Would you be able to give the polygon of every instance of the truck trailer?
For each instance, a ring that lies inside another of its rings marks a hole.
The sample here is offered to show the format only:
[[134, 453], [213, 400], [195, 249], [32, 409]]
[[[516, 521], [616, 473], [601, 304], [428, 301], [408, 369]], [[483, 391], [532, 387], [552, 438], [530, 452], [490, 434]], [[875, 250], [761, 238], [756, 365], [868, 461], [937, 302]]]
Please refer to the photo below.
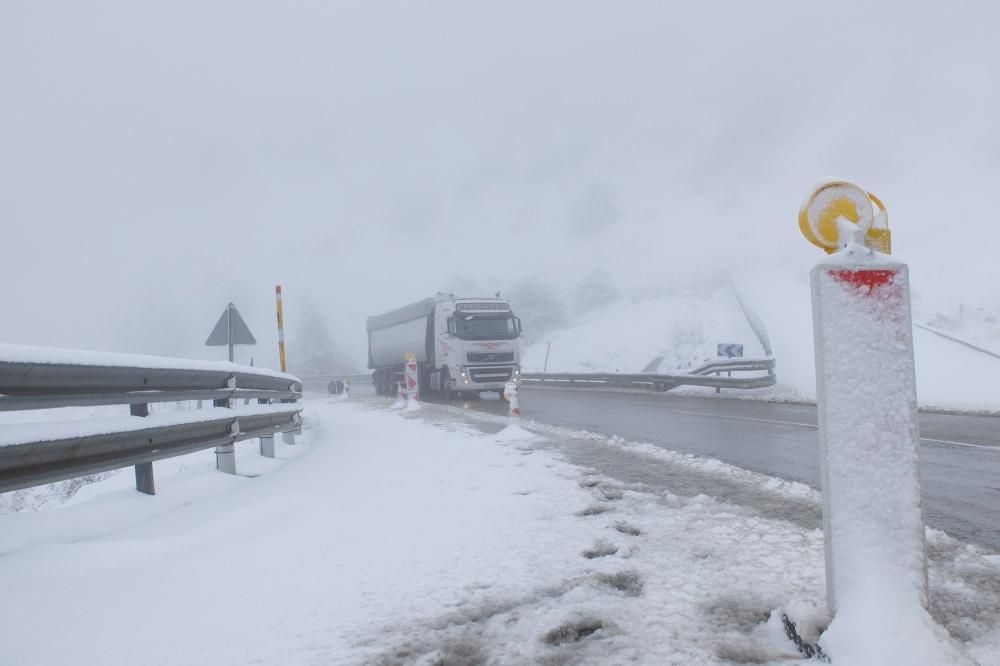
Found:
[[502, 396], [505, 384], [518, 378], [520, 371], [520, 354], [518, 341], [521, 331], [521, 320], [514, 315], [508, 301], [497, 295], [490, 297], [469, 297], [441, 292], [434, 296], [386, 313], [368, 317], [368, 367], [374, 371], [372, 379], [378, 394], [395, 395], [398, 382], [403, 380], [407, 353], [412, 353], [417, 361], [420, 391], [430, 391], [450, 399], [459, 393], [473, 398], [483, 391], [495, 391]]

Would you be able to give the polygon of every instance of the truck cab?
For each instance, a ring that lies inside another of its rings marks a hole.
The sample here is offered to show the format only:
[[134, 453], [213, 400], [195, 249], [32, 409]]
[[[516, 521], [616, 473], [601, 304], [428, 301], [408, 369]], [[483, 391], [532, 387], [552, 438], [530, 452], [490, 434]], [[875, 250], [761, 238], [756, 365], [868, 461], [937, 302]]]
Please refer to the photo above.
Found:
[[514, 316], [509, 303], [499, 297], [487, 298], [450, 298], [439, 300], [435, 308], [435, 370], [430, 377], [431, 388], [446, 395], [456, 392], [475, 392], [491, 390], [502, 394], [506, 382], [517, 379], [520, 372], [520, 354], [518, 341], [521, 331], [520, 319]]

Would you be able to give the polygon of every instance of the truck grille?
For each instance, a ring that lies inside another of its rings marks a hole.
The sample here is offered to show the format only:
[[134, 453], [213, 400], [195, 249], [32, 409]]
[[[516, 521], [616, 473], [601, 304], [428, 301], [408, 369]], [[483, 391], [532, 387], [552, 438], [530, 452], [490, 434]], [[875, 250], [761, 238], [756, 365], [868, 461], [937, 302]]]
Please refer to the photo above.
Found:
[[514, 352], [470, 352], [466, 355], [469, 363], [487, 363], [514, 362]]
[[486, 383], [505, 382], [511, 379], [513, 368], [509, 366], [507, 367], [490, 367], [468, 368], [469, 375], [472, 381], [476, 383]]

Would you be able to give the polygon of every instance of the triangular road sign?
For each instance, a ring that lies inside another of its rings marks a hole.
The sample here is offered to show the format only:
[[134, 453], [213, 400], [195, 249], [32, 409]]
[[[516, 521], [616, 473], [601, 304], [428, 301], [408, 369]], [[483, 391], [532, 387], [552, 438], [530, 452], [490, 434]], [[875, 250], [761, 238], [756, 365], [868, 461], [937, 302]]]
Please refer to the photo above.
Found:
[[234, 305], [229, 303], [206, 342], [206, 346], [226, 346], [231, 344], [248, 345], [255, 345], [256, 341], [245, 322]]

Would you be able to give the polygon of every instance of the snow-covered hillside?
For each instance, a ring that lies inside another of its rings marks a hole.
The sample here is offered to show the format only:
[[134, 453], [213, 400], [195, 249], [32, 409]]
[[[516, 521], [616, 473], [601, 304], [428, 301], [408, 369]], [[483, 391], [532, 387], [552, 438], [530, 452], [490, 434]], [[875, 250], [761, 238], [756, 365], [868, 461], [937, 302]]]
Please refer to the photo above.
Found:
[[[527, 371], [541, 371], [551, 342], [547, 370], [559, 372], [631, 372], [654, 371], [649, 362], [661, 356], [663, 360], [654, 369], [659, 372], [683, 371], [716, 356], [716, 343], [744, 343], [746, 357], [762, 356], [764, 352], [745, 317], [732, 288], [722, 284], [708, 291], [662, 287], [657, 291], [622, 298], [527, 347], [523, 363]], [[734, 275], [733, 282], [748, 305], [764, 320], [777, 362], [778, 385], [771, 388], [730, 394], [760, 399], [815, 400], [815, 381], [812, 320], [808, 271], [781, 269], [748, 271]], [[1000, 374], [1000, 360], [917, 327], [914, 337], [919, 400], [923, 406], [950, 409], [994, 411], [1000, 409], [1000, 395], [995, 377]], [[965, 307], [929, 285], [938, 283], [927, 275], [914, 274], [914, 323], [927, 324], [987, 349], [1000, 350], [1000, 328], [994, 326], [992, 311], [986, 307]], [[976, 303], [989, 298], [988, 285], [979, 284]], [[711, 393], [712, 389], [682, 389], [699, 393]]]
[[761, 357], [764, 353], [745, 317], [732, 290], [726, 287], [701, 290], [671, 291], [664, 289], [644, 290], [590, 314], [571, 328], [554, 332], [525, 350], [522, 362], [526, 370], [536, 372], [544, 370], [548, 351], [547, 371], [555, 372], [593, 372], [606, 371], [627, 373], [684, 371], [716, 357], [718, 343], [743, 344], [746, 357]]

